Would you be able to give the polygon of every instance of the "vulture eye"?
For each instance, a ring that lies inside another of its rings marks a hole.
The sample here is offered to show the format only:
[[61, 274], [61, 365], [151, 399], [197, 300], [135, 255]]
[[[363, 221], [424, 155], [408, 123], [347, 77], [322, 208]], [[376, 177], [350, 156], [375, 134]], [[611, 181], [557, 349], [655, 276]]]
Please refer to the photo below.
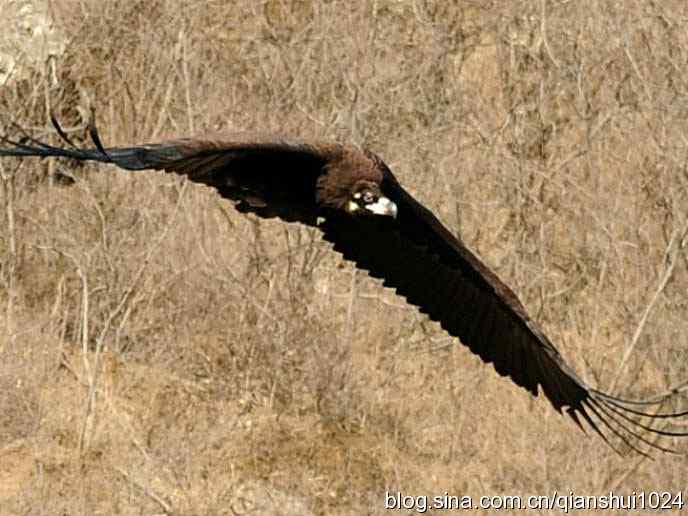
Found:
[[369, 204], [374, 202], [377, 200], [375, 195], [371, 192], [367, 190], [362, 193], [362, 199], [365, 204]]

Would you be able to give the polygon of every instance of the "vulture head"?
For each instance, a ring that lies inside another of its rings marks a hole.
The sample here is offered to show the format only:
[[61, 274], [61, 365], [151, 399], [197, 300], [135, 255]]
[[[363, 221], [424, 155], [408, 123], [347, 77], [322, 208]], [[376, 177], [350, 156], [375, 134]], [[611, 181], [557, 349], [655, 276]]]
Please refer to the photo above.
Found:
[[398, 209], [396, 204], [382, 193], [379, 185], [375, 182], [364, 180], [360, 180], [355, 183], [351, 189], [350, 193], [346, 206], [346, 211], [357, 216], [375, 215], [396, 217]]

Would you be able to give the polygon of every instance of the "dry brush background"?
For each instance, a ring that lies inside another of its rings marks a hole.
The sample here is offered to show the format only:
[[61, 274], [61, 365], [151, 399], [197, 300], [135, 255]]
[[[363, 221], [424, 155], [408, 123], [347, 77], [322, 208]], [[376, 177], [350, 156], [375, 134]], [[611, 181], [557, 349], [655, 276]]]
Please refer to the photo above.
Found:
[[[583, 494], [686, 489], [686, 457], [623, 458], [502, 378], [398, 298], [333, 254], [313, 230], [242, 216], [210, 190], [158, 173], [126, 174], [104, 166], [3, 160], [0, 228], [0, 514], [381, 514], [384, 490], [417, 494], [546, 494], [555, 489]], [[688, 4], [682, 0], [648, 1], [306, 1], [56, 0], [50, 3], [3, 0], [7, 27], [0, 42], [0, 124], [9, 132], [12, 121], [55, 143], [47, 113], [54, 108], [74, 139], [84, 144], [84, 119], [93, 104], [103, 139], [110, 145], [216, 130], [259, 130], [361, 143], [379, 153], [407, 186], [511, 285], [567, 358], [594, 386], [633, 398], [663, 391], [687, 378], [688, 218]]]

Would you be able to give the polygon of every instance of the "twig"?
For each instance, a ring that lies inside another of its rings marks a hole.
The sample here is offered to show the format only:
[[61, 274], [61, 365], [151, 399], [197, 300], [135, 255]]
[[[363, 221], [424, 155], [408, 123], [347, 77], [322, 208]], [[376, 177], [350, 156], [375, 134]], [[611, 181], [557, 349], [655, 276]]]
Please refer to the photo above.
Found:
[[555, 57], [552, 51], [548, 42], [546, 30], [546, 0], [541, 0], [541, 14], [540, 18], [541, 40], [550, 59], [556, 68], [560, 68], [559, 62]]
[[631, 66], [638, 79], [642, 85], [648, 101], [652, 101], [652, 96], [650, 90], [647, 85], [647, 82], [642, 75], [639, 67], [635, 59], [630, 51], [628, 39], [626, 39], [622, 45], [625, 53], [631, 64]]
[[603, 116], [598, 117], [598, 123], [588, 132], [587, 139], [588, 144], [586, 146], [576, 145], [559, 163], [555, 165], [548, 163], [548, 166], [552, 171], [551, 175], [553, 176], [565, 167], [572, 161], [588, 152], [590, 148], [590, 143], [601, 129], [609, 122], [612, 120], [619, 110], [617, 109], [612, 109]]
[[[2, 194], [6, 201], [6, 211], [9, 252], [7, 268], [7, 303], [5, 317], [6, 315], [6, 331], [11, 343], [14, 339], [14, 302], [16, 294], [15, 289], [15, 275], [17, 256], [14, 202], [15, 193], [14, 184], [16, 173], [6, 174], [4, 166], [0, 165], [0, 181], [3, 186], [3, 190]], [[0, 347], [0, 352], [2, 351], [2, 347]]]
[[145, 494], [159, 505], [163, 510], [167, 514], [173, 514], [173, 510], [169, 503], [164, 500], [147, 486], [139, 480], [134, 478], [120, 467], [114, 467], [115, 471], [116, 471], [129, 482], [137, 487]]
[[[632, 339], [625, 351], [620, 363], [615, 377], [610, 388], [610, 392], [614, 392], [616, 388], [618, 381], [626, 369], [628, 361], [636, 346], [645, 327], [650, 314], [669, 281], [673, 273], [676, 262], [677, 251], [685, 246], [688, 233], [688, 219], [683, 228], [674, 230], [665, 251], [665, 259], [667, 263], [664, 273], [653, 296], [647, 306], [639, 322]], [[679, 244], [675, 245], [678, 240]]]
[[195, 133], [193, 110], [193, 105], [191, 99], [191, 87], [190, 85], [191, 81], [189, 71], [188, 41], [186, 32], [182, 30], [180, 35], [182, 40], [182, 70], [184, 79], [185, 93], [185, 98], [187, 110], [188, 127], [191, 133]]
[[357, 270], [354, 266], [352, 269], [351, 278], [349, 298], [347, 305], [346, 322], [345, 331], [344, 333], [346, 341], [346, 345], [348, 345], [352, 342], [354, 325], [354, 308], [356, 296], [356, 276]]
[[63, 250], [53, 247], [37, 246], [37, 248], [52, 251], [72, 261], [80, 280], [82, 288], [81, 327], [82, 355], [83, 365], [87, 378], [89, 391], [85, 417], [80, 433], [78, 444], [79, 453], [82, 454], [87, 447], [84, 443], [88, 434], [88, 430], [91, 426], [94, 412], [96, 387], [95, 382], [95, 373], [92, 372], [88, 358], [89, 324], [89, 300], [88, 279], [79, 261], [75, 256]]

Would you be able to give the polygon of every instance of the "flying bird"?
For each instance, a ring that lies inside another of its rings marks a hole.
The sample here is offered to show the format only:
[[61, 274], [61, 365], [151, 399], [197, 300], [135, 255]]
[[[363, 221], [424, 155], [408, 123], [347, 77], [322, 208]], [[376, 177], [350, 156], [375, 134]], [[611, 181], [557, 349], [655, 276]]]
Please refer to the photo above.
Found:
[[123, 147], [104, 148], [94, 124], [88, 126], [94, 148], [76, 148], [53, 116], [53, 124], [66, 145], [58, 148], [24, 135], [20, 140], [0, 138], [0, 156], [27, 157], [59, 157], [108, 163], [129, 171], [155, 169], [186, 176], [189, 180], [212, 187], [223, 197], [233, 201], [238, 211], [269, 219], [274, 217], [318, 228], [338, 252], [413, 304], [498, 372], [535, 396], [542, 392], [559, 414], [563, 410], [583, 431], [587, 425], [619, 453], [619, 440], [639, 454], [646, 455], [652, 448], [671, 453], [677, 452], [658, 443], [661, 436], [688, 436], [688, 432], [667, 431], [665, 425], [688, 415], [688, 411], [663, 414], [641, 406], [660, 405], [667, 397], [651, 401], [624, 400], [592, 388], [577, 375], [525, 309], [516, 294], [461, 241], [403, 187], [378, 155], [351, 145], [306, 141], [244, 133], [208, 138], [189, 138]]

